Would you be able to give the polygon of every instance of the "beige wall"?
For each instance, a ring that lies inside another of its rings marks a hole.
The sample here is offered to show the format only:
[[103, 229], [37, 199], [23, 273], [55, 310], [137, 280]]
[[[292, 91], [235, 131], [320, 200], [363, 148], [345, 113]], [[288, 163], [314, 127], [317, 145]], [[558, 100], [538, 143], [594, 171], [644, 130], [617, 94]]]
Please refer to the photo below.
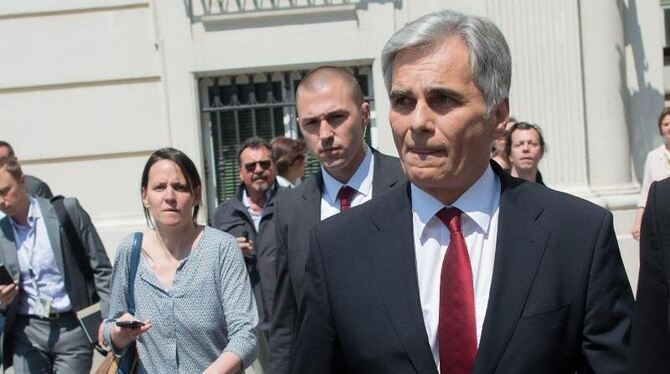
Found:
[[[591, 15], [583, 13], [578, 0], [450, 0], [364, 1], [362, 6], [326, 13], [313, 12], [280, 14], [267, 17], [252, 12], [240, 17], [207, 17], [199, 7], [203, 2], [195, 1], [192, 11], [185, 1], [134, 0], [0, 1], [0, 47], [5, 58], [0, 59], [0, 138], [13, 144], [27, 171], [46, 180], [58, 194], [78, 197], [91, 214], [111, 254], [124, 234], [144, 226], [138, 195], [140, 171], [149, 152], [167, 144], [182, 149], [200, 165], [204, 165], [197, 78], [212, 74], [292, 69], [327, 63], [372, 63], [377, 125], [372, 139], [383, 152], [396, 154], [388, 124], [388, 104], [378, 61], [383, 43], [406, 22], [434, 10], [448, 8], [487, 15], [497, 22], [509, 40], [514, 62], [511, 102], [513, 114], [543, 126], [550, 149], [540, 168], [552, 186], [590, 199], [613, 210], [624, 257], [633, 275], [637, 266], [636, 244], [628, 234], [642, 158], [659, 141], [652, 128], [657, 106], [662, 105], [663, 69], [659, 51], [663, 44], [662, 12], [657, 1], [626, 0], [618, 16], [604, 22], [623, 29], [619, 63], [622, 99], [617, 110], [627, 117], [622, 119], [628, 139], [617, 139], [630, 148], [622, 166], [589, 157], [591, 147], [604, 147], [611, 139], [589, 139], [587, 128], [602, 125], [588, 119], [586, 108], [594, 107], [585, 94], [584, 57], [580, 22], [589, 22]], [[624, 182], [628, 187], [604, 194], [592, 188], [589, 169], [595, 166], [616, 173], [618, 168], [631, 170], [633, 177]]]

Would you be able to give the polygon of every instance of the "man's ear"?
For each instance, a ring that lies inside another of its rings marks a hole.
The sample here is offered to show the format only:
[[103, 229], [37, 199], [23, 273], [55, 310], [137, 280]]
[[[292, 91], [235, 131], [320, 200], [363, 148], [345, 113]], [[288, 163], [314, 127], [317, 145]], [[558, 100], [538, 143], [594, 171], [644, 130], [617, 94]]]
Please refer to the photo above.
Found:
[[509, 115], [509, 98], [504, 98], [503, 101], [495, 106], [491, 113], [492, 129], [492, 139], [497, 139], [504, 135]]
[[361, 105], [361, 111], [363, 119], [363, 123], [366, 128], [370, 121], [370, 108], [369, 103], [365, 102], [364, 101]]

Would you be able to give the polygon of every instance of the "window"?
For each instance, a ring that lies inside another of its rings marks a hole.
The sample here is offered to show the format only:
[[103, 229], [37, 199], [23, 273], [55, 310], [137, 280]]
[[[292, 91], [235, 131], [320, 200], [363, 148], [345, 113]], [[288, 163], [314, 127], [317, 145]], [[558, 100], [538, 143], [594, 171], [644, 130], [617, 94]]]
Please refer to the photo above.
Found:
[[[239, 182], [237, 152], [244, 140], [253, 136], [259, 136], [269, 140], [276, 136], [301, 137], [296, 123], [295, 100], [295, 91], [300, 80], [308, 70], [299, 71], [279, 71], [205, 77], [199, 79], [201, 109], [203, 122], [203, 137], [206, 165], [205, 175], [208, 192], [209, 211], [213, 213], [215, 207], [224, 200], [234, 195]], [[357, 78], [367, 101], [374, 113], [374, 100], [371, 70], [371, 66], [353, 66], [348, 67]], [[305, 176], [311, 175], [318, 169], [319, 165], [312, 155], [308, 154]], [[366, 134], [366, 141], [370, 144], [371, 140], [370, 127], [375, 128], [374, 115], [371, 115], [371, 123]]]

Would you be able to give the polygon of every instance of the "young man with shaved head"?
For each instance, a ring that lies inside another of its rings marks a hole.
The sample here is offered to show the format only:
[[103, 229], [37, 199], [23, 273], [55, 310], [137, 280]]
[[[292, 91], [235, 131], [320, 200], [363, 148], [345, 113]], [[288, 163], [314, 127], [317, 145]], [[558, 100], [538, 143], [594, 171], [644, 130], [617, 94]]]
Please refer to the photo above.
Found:
[[325, 66], [311, 71], [302, 80], [297, 90], [296, 99], [299, 126], [308, 147], [321, 163], [320, 171], [303, 182], [300, 186], [281, 195], [275, 203], [275, 224], [277, 228], [277, 279], [270, 339], [270, 373], [279, 374], [288, 373], [295, 328], [295, 321], [302, 294], [305, 263], [309, 252], [309, 234], [313, 226], [320, 221], [338, 213], [376, 198], [404, 179], [398, 159], [384, 155], [368, 147], [363, 140], [370, 117], [370, 109], [354, 76], [345, 69], [339, 67]]

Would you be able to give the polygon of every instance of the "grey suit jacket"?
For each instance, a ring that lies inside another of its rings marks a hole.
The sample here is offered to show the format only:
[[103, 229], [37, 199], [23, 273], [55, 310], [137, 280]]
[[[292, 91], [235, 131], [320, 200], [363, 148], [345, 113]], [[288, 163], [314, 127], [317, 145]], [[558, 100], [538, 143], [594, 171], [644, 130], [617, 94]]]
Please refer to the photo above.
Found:
[[[91, 304], [95, 302], [89, 294], [89, 289], [72, 253], [72, 249], [60, 224], [55, 210], [49, 200], [38, 197], [37, 201], [44, 218], [49, 238], [59, 269], [64, 276], [66, 289], [74, 308], [83, 304]], [[88, 215], [75, 198], [66, 198], [63, 202], [87, 252], [94, 275], [95, 289], [100, 299], [103, 317], [107, 315], [112, 271], [111, 265], [104, 247]], [[0, 220], [0, 260], [7, 268], [14, 279], [20, 281], [20, 272], [14, 233], [8, 216]], [[6, 319], [0, 338], [1, 350], [3, 354], [3, 363], [5, 367], [11, 366], [13, 350], [13, 345], [10, 339], [18, 308], [18, 297], [2, 311]]]
[[38, 178], [30, 175], [25, 175], [26, 189], [29, 194], [48, 199], [51, 199], [53, 196], [52, 192], [49, 186], [45, 182]]
[[[303, 289], [303, 283], [306, 259], [309, 253], [309, 235], [311, 230], [320, 220], [321, 197], [323, 186], [322, 176], [320, 172], [306, 180], [299, 186], [282, 194], [275, 202], [275, 226], [277, 230], [277, 281], [275, 290], [274, 303], [269, 342], [270, 346], [269, 372], [276, 374], [288, 373], [297, 312]], [[373, 150], [374, 163], [373, 178], [373, 200], [400, 182], [405, 181], [405, 176], [397, 158], [385, 155]]]

